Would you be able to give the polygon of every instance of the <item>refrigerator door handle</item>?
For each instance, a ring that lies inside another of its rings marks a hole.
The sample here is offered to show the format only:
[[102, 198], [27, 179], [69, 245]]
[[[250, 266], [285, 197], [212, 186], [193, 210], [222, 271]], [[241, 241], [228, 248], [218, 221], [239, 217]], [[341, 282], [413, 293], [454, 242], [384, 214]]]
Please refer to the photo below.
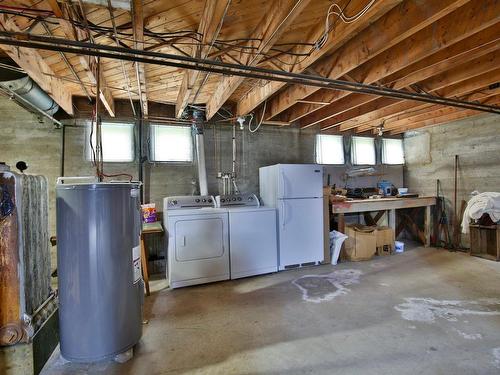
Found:
[[281, 202], [282, 208], [280, 211], [282, 212], [282, 222], [281, 220], [282, 228], [286, 227], [285, 226], [286, 214], [286, 203], [283, 201]]
[[282, 188], [283, 198], [287, 197], [286, 193], [285, 176], [283, 171], [280, 171], [280, 175], [282, 183]]

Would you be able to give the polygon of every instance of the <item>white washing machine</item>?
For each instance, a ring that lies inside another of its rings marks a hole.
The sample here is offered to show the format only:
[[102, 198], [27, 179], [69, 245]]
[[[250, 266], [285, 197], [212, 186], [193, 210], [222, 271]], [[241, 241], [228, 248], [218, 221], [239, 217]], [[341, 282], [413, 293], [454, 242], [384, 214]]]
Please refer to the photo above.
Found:
[[252, 194], [243, 194], [241, 195], [225, 195], [216, 197], [217, 205], [219, 207], [227, 209], [229, 217], [230, 266], [231, 274], [231, 279], [235, 279], [244, 277], [276, 272], [278, 268], [277, 226], [276, 217], [276, 209], [271, 207], [266, 207], [260, 206], [260, 202], [256, 195]]
[[211, 196], [178, 196], [164, 198], [164, 220], [168, 235], [167, 273], [170, 287], [175, 288], [230, 279], [228, 223], [228, 214], [226, 209], [215, 208], [215, 199]]

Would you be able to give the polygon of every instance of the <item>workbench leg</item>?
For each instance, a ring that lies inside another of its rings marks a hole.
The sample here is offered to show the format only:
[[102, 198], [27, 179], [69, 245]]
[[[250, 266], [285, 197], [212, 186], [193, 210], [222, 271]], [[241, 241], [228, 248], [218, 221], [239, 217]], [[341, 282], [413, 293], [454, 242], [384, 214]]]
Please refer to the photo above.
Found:
[[396, 233], [396, 210], [394, 209], [392, 209], [387, 211], [388, 215], [388, 224], [390, 228], [392, 228]]
[[141, 261], [143, 277], [146, 291], [146, 295], [148, 296], [150, 295], [149, 278], [148, 267], [148, 263], [145, 244], [144, 237], [145, 236], [141, 235]]
[[[340, 232], [345, 234], [345, 218], [343, 213], [339, 213], [337, 216], [338, 222], [338, 226], [337, 230]], [[345, 241], [344, 241], [341, 246], [339, 257], [340, 262], [344, 262], [346, 258], [345, 257]]]
[[345, 220], [344, 215], [343, 213], [339, 213], [338, 216], [338, 231], [342, 233], [345, 233]]
[[432, 231], [431, 224], [431, 206], [427, 206], [425, 207], [424, 226], [424, 234], [425, 240], [424, 247], [430, 247], [431, 237], [431, 229]]

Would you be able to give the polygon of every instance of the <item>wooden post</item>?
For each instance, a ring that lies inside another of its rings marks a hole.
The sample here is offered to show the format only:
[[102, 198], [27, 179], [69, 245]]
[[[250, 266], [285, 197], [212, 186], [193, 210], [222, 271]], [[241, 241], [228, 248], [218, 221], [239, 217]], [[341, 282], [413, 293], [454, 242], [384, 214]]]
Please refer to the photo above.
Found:
[[141, 260], [142, 270], [144, 281], [146, 291], [146, 295], [149, 296], [150, 294], [149, 280], [148, 263], [147, 254], [145, 245], [144, 234], [141, 234]]
[[431, 223], [431, 206], [427, 206], [425, 207], [424, 226], [424, 231], [425, 241], [424, 246], [426, 247], [430, 247], [430, 244], [431, 240], [430, 240], [432, 228]]
[[396, 231], [396, 210], [394, 209], [392, 209], [387, 211], [388, 215], [388, 223], [389, 227]]

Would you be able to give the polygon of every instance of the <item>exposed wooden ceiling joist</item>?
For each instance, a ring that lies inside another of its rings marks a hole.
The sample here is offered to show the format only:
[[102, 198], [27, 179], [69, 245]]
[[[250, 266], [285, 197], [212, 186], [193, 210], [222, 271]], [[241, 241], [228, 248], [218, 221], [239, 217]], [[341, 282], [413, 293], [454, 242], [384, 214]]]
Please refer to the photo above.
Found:
[[[142, 50], [144, 49], [144, 27], [143, 0], [132, 0], [132, 20], [134, 40], [134, 45], [135, 49]], [[147, 117], [149, 113], [148, 104], [147, 85], [145, 64], [140, 62], [136, 62], [135, 65], [137, 85], [138, 89], [142, 113], [144, 117]]]
[[[411, 122], [407, 125], [394, 130], [389, 132], [389, 134], [394, 135], [400, 134], [410, 130], [420, 129], [426, 127], [433, 126], [445, 123], [462, 119], [479, 114], [479, 112], [471, 110], [458, 110], [455, 108], [448, 108], [444, 109], [441, 109], [440, 112], [436, 112], [435, 114], [430, 116], [424, 120], [416, 122]], [[485, 104], [496, 105], [500, 104], [500, 95], [495, 95], [482, 102]]]
[[[490, 8], [480, 5], [476, 2], [472, 2], [436, 22], [379, 55], [351, 72], [351, 76], [357, 81], [365, 83], [372, 84], [400, 71], [411, 65], [423, 60], [455, 44], [463, 41], [467, 38], [493, 25], [500, 21], [500, 5], [496, 3], [490, 3]], [[323, 100], [332, 102], [332, 104], [320, 109], [310, 109], [303, 106], [292, 108], [289, 120], [291, 121], [309, 115], [300, 122], [304, 125], [313, 125], [327, 119], [335, 114], [334, 110], [335, 106], [334, 101], [346, 96], [346, 93], [338, 92], [331, 92], [324, 95]], [[396, 89], [402, 89], [423, 79], [428, 78], [427, 71], [422, 71], [390, 86]], [[464, 17], [469, 17], [470, 21], [466, 27], [455, 21]], [[458, 62], [454, 59], [448, 66], [452, 66]], [[477, 12], [481, 12], [475, 17], [471, 16]], [[446, 65], [441, 63], [441, 67]]]
[[[412, 101], [399, 101], [387, 98], [381, 98], [364, 106], [356, 108], [356, 112], [362, 113], [340, 124], [339, 131], [346, 131], [354, 128], [358, 128], [360, 132], [368, 130], [376, 126], [389, 116], [394, 116], [405, 111], [415, 110], [420, 104]], [[500, 77], [500, 68], [493, 72], [487, 72], [477, 77], [472, 77], [468, 80], [451, 85], [441, 89], [451, 96], [460, 97], [482, 89], [492, 83], [497, 82]]]
[[[255, 66], [262, 60], [263, 54], [267, 53], [274, 44], [286, 29], [307, 6], [311, 0], [301, 0], [297, 1], [291, 0], [284, 0], [271, 2], [270, 8], [267, 12], [263, 12], [262, 20], [252, 34], [252, 38], [255, 38], [261, 41], [253, 40], [248, 42], [249, 45], [257, 47], [255, 54], [246, 54], [240, 53], [239, 59], [244, 65]], [[244, 80], [244, 78], [235, 76], [223, 76], [210, 100], [208, 101], [206, 115], [208, 119], [212, 118], [215, 114]]]
[[[54, 77], [54, 73], [37, 51], [33, 49], [19, 48], [5, 45], [1, 47], [9, 56], [20, 67], [62, 108], [71, 116], [73, 112], [71, 93], [64, 89], [64, 82], [60, 79]], [[0, 25], [4, 30], [14, 32], [20, 32], [19, 28], [14, 21], [5, 14], [0, 14]]]
[[[409, 92], [429, 92], [436, 97], [491, 101], [482, 94], [495, 95], [487, 86], [500, 82], [499, 53], [500, 6], [497, 0], [398, 0], [376, 1], [368, 12], [354, 22], [345, 25], [335, 14], [329, 19], [334, 26], [324, 47], [318, 50], [311, 46], [324, 34], [326, 12], [331, 4], [331, 0], [254, 0], [249, 8], [247, 1], [177, 0], [146, 2], [134, 0], [142, 9], [142, 18], [134, 20], [138, 12], [110, 8], [108, 0], [99, 0], [101, 5], [93, 5], [84, 0], [76, 2], [25, 0], [12, 0], [8, 2], [19, 11], [0, 9], [22, 31], [37, 35], [51, 35], [71, 40], [93, 40], [98, 44], [176, 54], [293, 73], [303, 72], [311, 76], [321, 76], [406, 91], [404, 95], [391, 94], [387, 90], [354, 92], [345, 85], [336, 86], [332, 80], [327, 87], [318, 82], [309, 88], [310, 80], [301, 78], [274, 81], [263, 75], [236, 77], [241, 71], [208, 70], [201, 73], [167, 64], [159, 65], [146, 59], [132, 63], [101, 55], [101, 87], [108, 92], [102, 102], [112, 102], [114, 98], [141, 100], [142, 105], [154, 102], [177, 104], [179, 115], [188, 103], [207, 104], [212, 114], [224, 103], [237, 104], [237, 115], [251, 112], [267, 100], [265, 119], [284, 123], [298, 120], [301, 126], [319, 126], [326, 132], [370, 132], [384, 121], [387, 133], [396, 132], [411, 125], [433, 123], [448, 117], [477, 113], [471, 110], [451, 109], [444, 106], [414, 101]], [[84, 88], [95, 86], [94, 58], [83, 57], [85, 52], [55, 50], [49, 51], [42, 47], [34, 53], [49, 68], [38, 76], [55, 80], [64, 96], [85, 94], [92, 98], [93, 92]], [[335, 0], [349, 16], [355, 15], [368, 4], [369, 0]], [[217, 4], [219, 15], [206, 16], [214, 12], [212, 4]], [[30, 8], [36, 9], [37, 20], [29, 16]], [[227, 11], [222, 24], [216, 21]], [[349, 91], [333, 90], [331, 86], [341, 88]], [[17, 51], [26, 48], [4, 47]], [[215, 39], [213, 49], [205, 53]], [[191, 77], [191, 85], [186, 85], [187, 77]], [[147, 108], [141, 110], [147, 117]], [[254, 37], [262, 40], [247, 40]]]
[[[456, 108], [446, 107], [435, 105], [428, 105], [420, 107], [419, 109], [413, 109], [397, 116], [384, 123], [384, 131], [391, 133], [396, 131], [409, 125], [447, 114], [458, 112]], [[498, 95], [498, 93], [483, 93], [480, 95], [475, 95], [475, 100], [482, 102], [485, 102], [493, 96]], [[373, 128], [374, 133], [377, 129]]]
[[[212, 50], [212, 47], [220, 32], [225, 15], [230, 4], [231, 0], [220, 1], [216, 0], [206, 0], [205, 6], [203, 12], [198, 28], [198, 32], [201, 36], [202, 44], [197, 46], [192, 47], [191, 56], [206, 59]], [[193, 93], [196, 93], [202, 83], [203, 82], [199, 82], [199, 77], [207, 74], [199, 71], [185, 70], [177, 97], [176, 108], [176, 117], [180, 118]]]
[[[321, 49], [314, 49], [310, 55], [295, 64], [293, 58], [288, 59], [287, 63], [292, 65], [283, 65], [284, 70], [294, 72], [303, 72], [312, 65], [323, 57], [340, 47], [346, 42], [397, 5], [403, 0], [377, 1], [362, 18], [353, 23], [339, 23], [328, 35], [328, 41]], [[257, 106], [284, 87], [284, 83], [271, 81], [262, 86], [255, 87], [243, 96], [237, 103], [237, 114], [242, 115], [247, 114], [254, 110]], [[316, 41], [318, 36], [324, 33], [324, 22], [319, 22], [315, 29], [311, 34], [313, 38], [312, 40]]]
[[[91, 83], [95, 85], [97, 82], [96, 72], [99, 71], [100, 77], [100, 98], [102, 103], [108, 112], [110, 116], [115, 117], [115, 110], [114, 99], [111, 91], [108, 87], [106, 80], [101, 69], [96, 69], [96, 58], [80, 55], [78, 55], [79, 61]], [[59, 3], [54, 0], [49, 0], [48, 2], [54, 14], [58, 18], [58, 22], [66, 37], [71, 40], [79, 40], [81, 35], [79, 35], [78, 30], [72, 26], [72, 25], [68, 20], [68, 14], [60, 8]], [[88, 60], [92, 58], [92, 63]]]
[[[496, 69], [500, 56], [498, 50], [482, 56], [478, 53], [479, 58], [471, 59], [469, 63], [465, 59], [463, 64], [454, 64], [456, 68], [434, 73], [438, 74], [427, 80], [423, 80], [417, 79], [414, 83], [418, 82], [420, 87], [427, 92], [437, 92], [439, 96], [445, 96], [438, 91], [443, 87], [458, 83], [465, 79]], [[336, 125], [342, 125], [344, 130], [348, 129], [342, 122], [352, 119], [351, 114], [356, 112], [352, 109], [368, 103], [373, 102], [380, 98], [379, 102], [392, 104], [397, 102], [384, 98], [373, 96], [348, 95], [337, 101], [329, 105], [305, 119], [309, 121], [303, 125], [307, 127], [311, 124], [320, 124], [321, 128], [326, 129]], [[499, 45], [496, 49], [500, 49]], [[397, 81], [395, 86], [398, 86]]]
[[[337, 79], [395, 45], [450, 13], [465, 4], [468, 0], [448, 0], [424, 2], [407, 0], [399, 6], [394, 8], [383, 17], [365, 29], [359, 34], [347, 42], [331, 56], [314, 65], [314, 69], [321, 76]], [[319, 90], [318, 88], [292, 85], [279, 94], [269, 102], [268, 118], [272, 118], [294, 105], [298, 99], [304, 99]]]

